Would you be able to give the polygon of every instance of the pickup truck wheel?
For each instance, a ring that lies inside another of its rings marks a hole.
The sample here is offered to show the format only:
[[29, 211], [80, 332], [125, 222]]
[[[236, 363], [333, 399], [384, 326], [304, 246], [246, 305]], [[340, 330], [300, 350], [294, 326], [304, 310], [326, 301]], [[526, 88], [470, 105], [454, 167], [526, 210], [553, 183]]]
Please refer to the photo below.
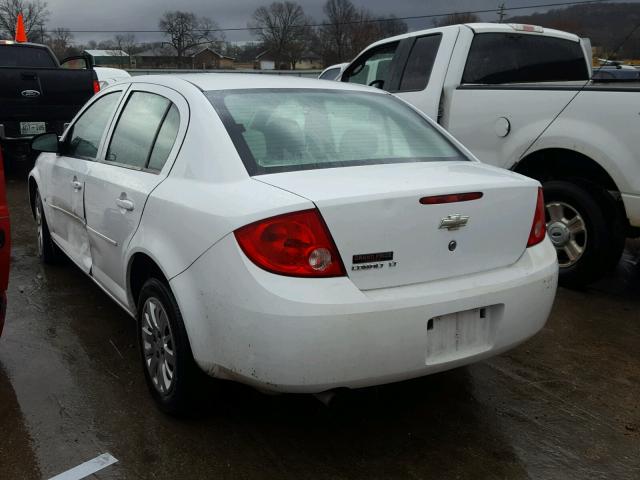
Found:
[[144, 283], [139, 296], [138, 305], [138, 338], [146, 383], [157, 405], [163, 412], [174, 415], [186, 414], [193, 405], [193, 393], [200, 371], [194, 361], [180, 311], [173, 295], [166, 283], [156, 278], [151, 278]]
[[59, 263], [63, 255], [59, 248], [55, 244], [52, 239], [50, 233], [45, 216], [42, 202], [40, 194], [38, 190], [36, 190], [34, 215], [35, 217], [37, 232], [37, 241], [38, 255], [42, 262], [46, 264], [55, 264]]
[[617, 264], [624, 246], [624, 231], [617, 215], [610, 215], [617, 210], [613, 200], [605, 191], [565, 181], [551, 181], [544, 184], [544, 191], [548, 234], [557, 251], [560, 268], [560, 284], [567, 287], [581, 288], [599, 279]]

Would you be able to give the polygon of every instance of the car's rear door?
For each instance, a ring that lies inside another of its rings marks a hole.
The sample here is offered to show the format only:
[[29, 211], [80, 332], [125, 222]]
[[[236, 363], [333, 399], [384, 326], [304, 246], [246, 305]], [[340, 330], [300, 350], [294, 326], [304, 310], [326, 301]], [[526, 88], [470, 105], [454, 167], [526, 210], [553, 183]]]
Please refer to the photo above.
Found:
[[126, 303], [125, 251], [139, 224], [147, 198], [156, 186], [166, 177], [177, 154], [188, 125], [189, 111], [186, 100], [175, 91], [161, 86], [142, 84], [134, 84], [130, 89], [110, 130], [102, 159], [93, 166], [86, 180], [85, 201], [85, 213], [91, 248], [92, 264], [92, 276], [121, 302]]
[[65, 135], [61, 155], [48, 156], [43, 160], [47, 164], [42, 166], [48, 171], [48, 184], [43, 186], [49, 216], [48, 221], [52, 236], [65, 252], [87, 273], [91, 270], [91, 259], [84, 215], [84, 181], [101, 148], [107, 128], [112, 119], [117, 106], [122, 97], [122, 90], [115, 90], [101, 96], [88, 106], [70, 127]]

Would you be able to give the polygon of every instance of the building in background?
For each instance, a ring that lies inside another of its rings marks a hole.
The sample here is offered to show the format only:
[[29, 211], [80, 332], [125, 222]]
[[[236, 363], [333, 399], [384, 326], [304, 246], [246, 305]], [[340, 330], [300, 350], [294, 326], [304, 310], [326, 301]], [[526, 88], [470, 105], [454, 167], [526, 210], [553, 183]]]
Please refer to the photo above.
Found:
[[223, 55], [209, 47], [205, 47], [192, 56], [192, 68], [205, 70], [212, 69], [234, 69], [235, 58]]
[[94, 66], [121, 68], [131, 68], [131, 59], [128, 53], [122, 50], [84, 50], [83, 53], [89, 55], [93, 60]]

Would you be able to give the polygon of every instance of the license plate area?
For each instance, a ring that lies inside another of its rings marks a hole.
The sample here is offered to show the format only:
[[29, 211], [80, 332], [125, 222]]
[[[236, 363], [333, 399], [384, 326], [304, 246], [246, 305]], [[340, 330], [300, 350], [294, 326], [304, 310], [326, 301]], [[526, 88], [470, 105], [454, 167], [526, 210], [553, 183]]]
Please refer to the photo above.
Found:
[[492, 347], [495, 329], [500, 305], [493, 305], [431, 318], [427, 323], [427, 341], [426, 364], [431, 365], [444, 363], [478, 354], [488, 350]]
[[20, 122], [20, 134], [26, 136], [31, 136], [46, 133], [46, 122]]

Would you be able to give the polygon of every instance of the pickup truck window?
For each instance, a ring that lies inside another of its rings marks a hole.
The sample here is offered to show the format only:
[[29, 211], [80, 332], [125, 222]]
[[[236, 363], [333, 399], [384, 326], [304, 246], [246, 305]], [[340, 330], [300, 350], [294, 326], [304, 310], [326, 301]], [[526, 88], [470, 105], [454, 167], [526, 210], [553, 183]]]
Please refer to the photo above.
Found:
[[399, 42], [393, 42], [370, 50], [355, 61], [343, 74], [342, 81], [352, 83], [367, 85], [372, 85], [375, 81], [378, 88], [384, 89], [386, 84], [388, 86], [391, 71], [390, 67]]
[[232, 90], [225, 92], [206, 92], [207, 96], [218, 112], [249, 174], [256, 175], [289, 171], [380, 164], [446, 161], [464, 161], [468, 159], [426, 120], [401, 101], [387, 94], [311, 89], [275, 89], [271, 90]]
[[162, 96], [152, 93], [136, 91], [131, 94], [114, 130], [106, 157], [106, 161], [141, 169], [146, 167], [162, 125], [172, 104], [169, 100]]
[[522, 34], [485, 33], [476, 35], [472, 44], [463, 76], [462, 83], [473, 84], [496, 84], [588, 80], [589, 76], [584, 54], [580, 42], [539, 35]]
[[441, 40], [441, 34], [436, 34], [417, 38], [412, 48], [402, 76], [399, 92], [414, 91], [424, 90], [428, 83]]
[[65, 155], [72, 157], [78, 157], [88, 159], [95, 159], [97, 154], [98, 148], [108, 122], [113, 114], [120, 97], [121, 92], [112, 92], [100, 98], [87, 108], [73, 126], [68, 136], [69, 140]]
[[43, 48], [17, 45], [4, 45], [0, 47], [0, 67], [36, 68], [56, 68], [57, 64], [55, 60], [47, 50]]

